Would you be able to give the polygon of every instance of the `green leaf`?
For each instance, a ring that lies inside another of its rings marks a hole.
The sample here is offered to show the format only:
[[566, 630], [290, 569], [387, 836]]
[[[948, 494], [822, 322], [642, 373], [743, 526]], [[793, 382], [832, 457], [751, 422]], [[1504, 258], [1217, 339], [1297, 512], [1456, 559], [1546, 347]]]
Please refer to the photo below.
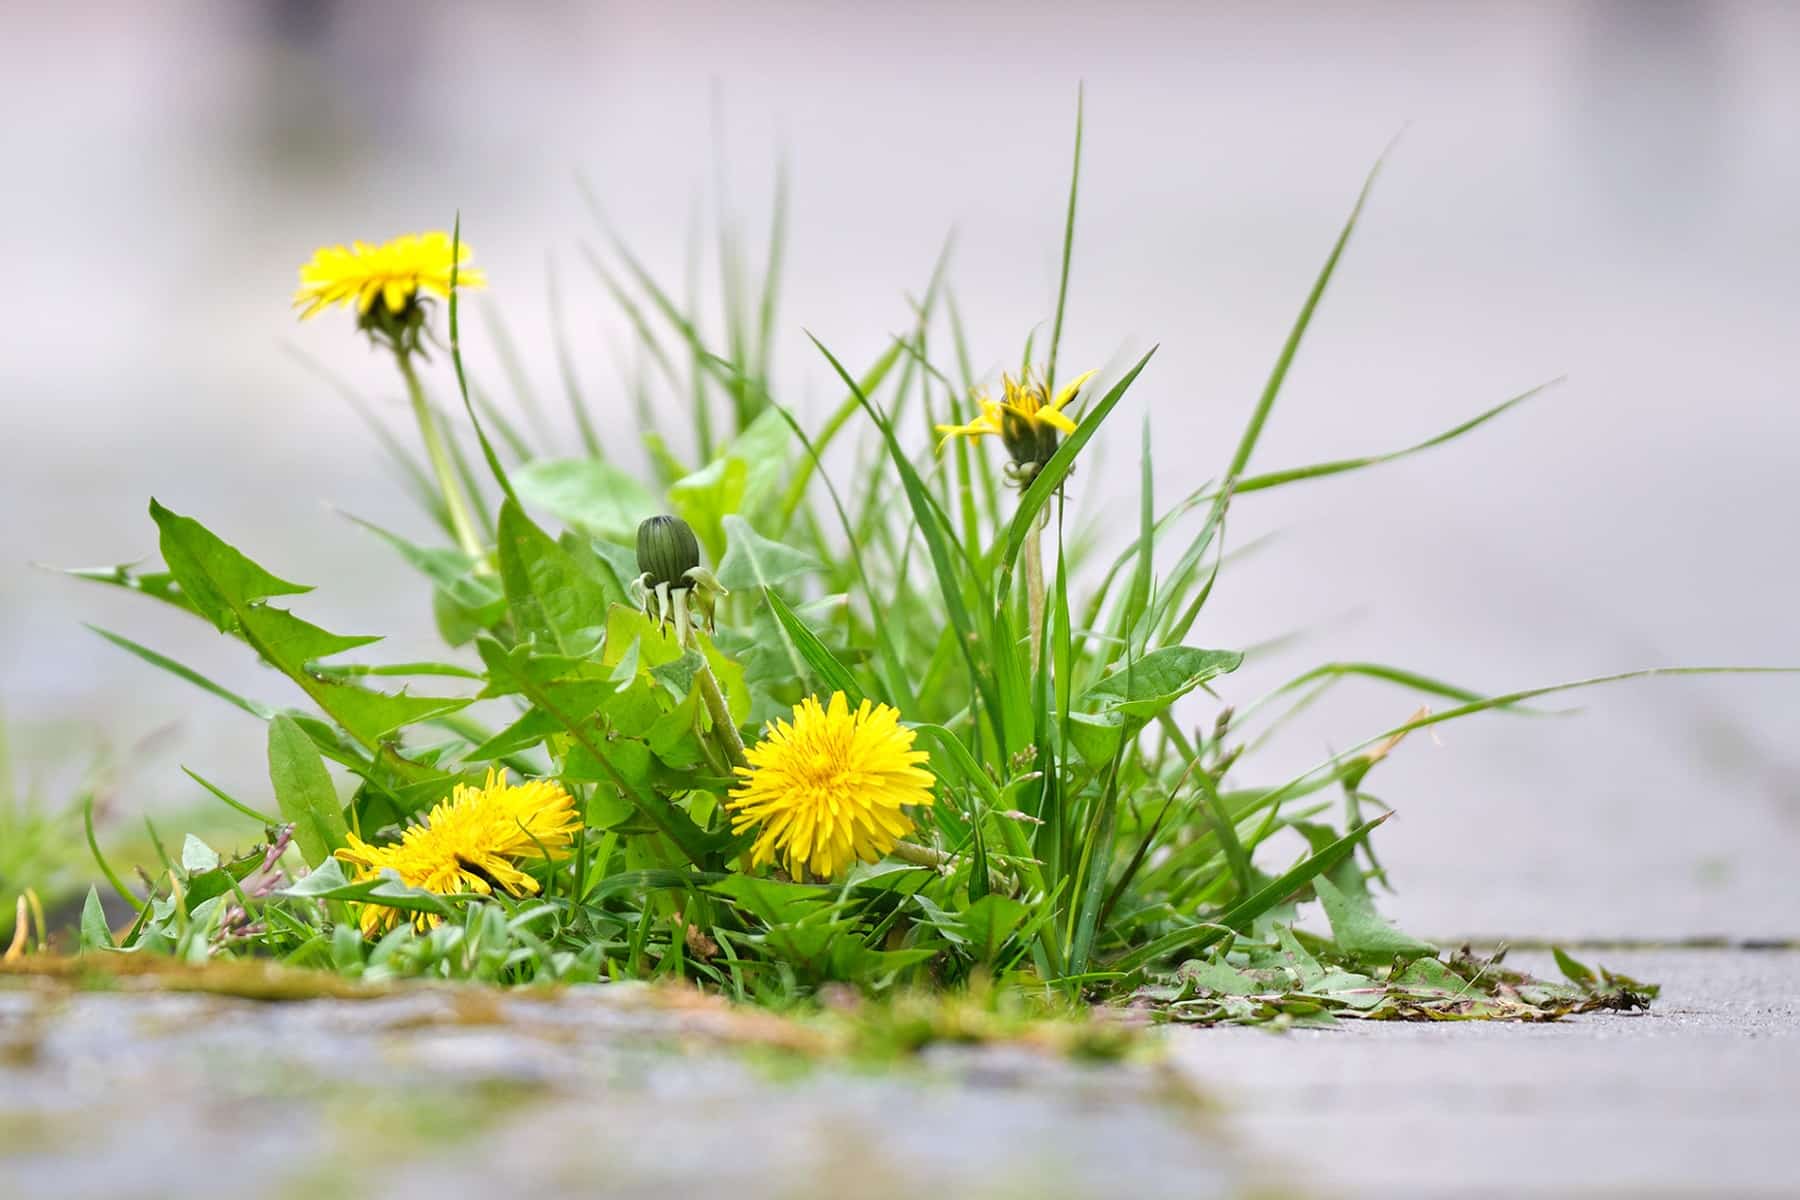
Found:
[[350, 519], [386, 542], [409, 564], [434, 583], [445, 599], [481, 628], [491, 628], [505, 614], [505, 599], [489, 577], [476, 573], [474, 563], [467, 554], [454, 548], [420, 546], [372, 523], [351, 515]]
[[776, 487], [788, 477], [788, 454], [792, 446], [793, 432], [780, 412], [764, 409], [744, 428], [725, 451], [726, 455], [744, 461], [749, 468], [739, 512], [754, 517], [773, 499]]
[[215, 869], [220, 865], [220, 858], [218, 853], [191, 832], [185, 836], [180, 859], [182, 870], [190, 875], [198, 874]]
[[595, 459], [538, 460], [512, 473], [513, 483], [523, 503], [596, 536], [622, 541], [632, 539], [640, 522], [659, 511], [655, 500], [636, 478], [617, 467]]
[[697, 734], [697, 724], [701, 707], [700, 691], [695, 689], [688, 692], [685, 698], [651, 724], [645, 735], [646, 743], [654, 755], [667, 766], [680, 770], [694, 769], [702, 764], [704, 756]]
[[1131, 971], [1184, 949], [1203, 949], [1233, 931], [1242, 931], [1258, 918], [1348, 857], [1390, 814], [1385, 814], [1355, 828], [1327, 847], [1314, 853], [1210, 921], [1176, 929], [1121, 956], [1112, 966], [1116, 970]]
[[1197, 986], [1218, 995], [1254, 995], [1264, 990], [1263, 985], [1257, 980], [1225, 964], [1192, 959], [1181, 964], [1177, 972], [1179, 978], [1191, 981]]
[[784, 924], [800, 920], [817, 911], [830, 900], [833, 892], [823, 887], [732, 873], [708, 889], [730, 899], [769, 925]]
[[734, 723], [742, 725], [748, 717], [752, 702], [743, 665], [723, 653], [708, 635], [702, 634], [697, 635], [701, 650], [726, 700], [727, 709]]
[[1242, 653], [1177, 646], [1162, 648], [1124, 665], [1089, 688], [1082, 698], [1086, 705], [1144, 720], [1151, 719], [1171, 706], [1177, 699], [1215, 677], [1235, 670], [1242, 662]]
[[[768, 591], [776, 584], [819, 568], [819, 563], [812, 555], [763, 537], [743, 518], [734, 514], [725, 517], [723, 524], [728, 546], [717, 571], [719, 582], [728, 589], [744, 591]], [[803, 678], [808, 674], [807, 663], [786, 626], [778, 620], [775, 626], [793, 676]]]
[[969, 941], [969, 950], [979, 964], [993, 964], [1010, 936], [1027, 914], [1028, 906], [1020, 901], [997, 893], [990, 893], [973, 902], [962, 914], [962, 931]]
[[741, 459], [721, 458], [671, 484], [668, 493], [670, 507], [693, 527], [707, 554], [716, 560], [722, 550], [724, 539], [722, 520], [724, 515], [735, 511], [742, 500], [748, 480], [748, 466]]
[[107, 567], [77, 568], [64, 568], [61, 572], [70, 576], [134, 591], [191, 613], [197, 611], [175, 584], [174, 576], [166, 571], [136, 572], [134, 562]]
[[108, 641], [143, 661], [186, 681], [252, 715], [264, 720], [270, 719], [275, 710], [258, 702], [250, 700], [230, 690], [192, 669], [117, 633], [90, 624], [85, 627]]
[[1281, 925], [1275, 931], [1279, 950], [1274, 959], [1283, 967], [1291, 970], [1297, 975], [1302, 988], [1309, 990], [1325, 977], [1326, 971], [1316, 958], [1301, 945], [1289, 926]]
[[1071, 712], [1066, 730], [1070, 741], [1085, 762], [1096, 768], [1103, 767], [1110, 763], [1117, 752], [1124, 733], [1125, 716], [1116, 710], [1094, 714]]
[[518, 693], [557, 720], [565, 732], [619, 790], [696, 865], [704, 865], [714, 840], [663, 795], [645, 788], [621, 772], [612, 749], [602, 749], [603, 740], [585, 719], [593, 708], [581, 709], [586, 704], [597, 706], [603, 696], [592, 684], [598, 682], [609, 695], [614, 687], [610, 680], [582, 681], [578, 694], [557, 686], [557, 670], [573, 665], [564, 660], [549, 662], [510, 652], [491, 637], [478, 638], [477, 647], [490, 675], [490, 690], [498, 694]]
[[1598, 979], [1593, 969], [1575, 959], [1559, 947], [1552, 947], [1553, 957], [1563, 975], [1573, 983], [1585, 989], [1591, 989], [1597, 985]]
[[579, 569], [597, 585], [605, 596], [608, 604], [630, 604], [629, 582], [638, 576], [634, 548], [628, 548], [613, 542], [599, 541], [573, 530], [568, 530], [557, 540]]
[[1324, 874], [1313, 880], [1313, 885], [1331, 926], [1334, 939], [1341, 950], [1350, 955], [1367, 958], [1417, 958], [1437, 955], [1437, 947], [1403, 933], [1379, 915], [1366, 895], [1358, 896], [1340, 889]]
[[[149, 512], [161, 531], [161, 548], [164, 561], [197, 612], [211, 621], [220, 632], [232, 632], [241, 620], [243, 606], [273, 597], [308, 593], [311, 587], [285, 581], [269, 572], [220, 539], [195, 520], [175, 514], [152, 499]], [[319, 630], [320, 642], [334, 644], [339, 650], [370, 643], [374, 638], [336, 638]]]
[[334, 786], [313, 741], [291, 718], [280, 714], [270, 722], [268, 750], [271, 781], [282, 816], [295, 827], [294, 838], [308, 866], [315, 869], [347, 842], [348, 831]]
[[436, 894], [406, 885], [391, 868], [370, 879], [348, 882], [337, 859], [328, 859], [319, 867], [287, 887], [273, 892], [275, 896], [294, 899], [371, 902], [406, 911], [430, 913], [439, 916], [452, 916], [454, 911], [446, 901]]
[[579, 657], [589, 654], [597, 646], [606, 617], [607, 597], [604, 590], [557, 541], [536, 525], [510, 498], [502, 504], [498, 526], [498, 557], [503, 587], [521, 635], [543, 640], [562, 654]]
[[90, 884], [83, 906], [79, 926], [80, 948], [84, 951], [94, 949], [114, 949], [115, 945], [96, 887]]
[[670, 485], [668, 495], [671, 508], [691, 525], [713, 561], [721, 563], [728, 538], [723, 520], [733, 514], [754, 514], [786, 472], [787, 452], [793, 435], [781, 413], [769, 409], [758, 415], [744, 431], [711, 462]]
[[646, 615], [640, 609], [615, 604], [606, 613], [604, 643], [601, 656], [601, 665], [614, 669], [626, 662], [630, 651], [635, 648], [638, 654], [632, 665], [632, 674], [628, 676], [615, 675], [623, 683], [625, 679], [651, 675], [655, 668], [680, 660], [683, 651], [671, 632]]
[[851, 673], [785, 603], [774, 591], [765, 589], [763, 593], [781, 626], [827, 690], [843, 692], [852, 707], [858, 706], [864, 697], [863, 689]]
[[[311, 662], [380, 639], [335, 635], [265, 603], [272, 596], [296, 594], [308, 590], [272, 575], [192, 519], [175, 514], [152, 499], [150, 513], [160, 528], [163, 559], [197, 610], [222, 631], [241, 637], [267, 662], [287, 675], [342, 727], [370, 750], [378, 749], [388, 734], [403, 726], [464, 707], [468, 702], [461, 698], [423, 697], [377, 692], [320, 676], [310, 669]], [[403, 775], [415, 779], [436, 773], [391, 753], [386, 761]]]
[[820, 569], [818, 561], [810, 554], [764, 537], [743, 517], [733, 514], [724, 517], [723, 524], [727, 547], [716, 574], [719, 582], [728, 589], [752, 591], [771, 587], [799, 575]]

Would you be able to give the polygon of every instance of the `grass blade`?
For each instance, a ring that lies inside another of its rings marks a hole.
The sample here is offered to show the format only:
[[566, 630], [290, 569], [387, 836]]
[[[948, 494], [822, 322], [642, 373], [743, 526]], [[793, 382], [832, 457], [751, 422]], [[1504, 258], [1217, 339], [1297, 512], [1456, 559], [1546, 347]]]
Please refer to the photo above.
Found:
[[854, 708], [865, 696], [864, 690], [849, 670], [830, 651], [818, 637], [786, 604], [772, 589], [765, 587], [763, 593], [772, 611], [802, 656], [817, 674], [827, 688], [845, 693], [847, 702]]
[[1230, 933], [1244, 930], [1257, 918], [1293, 894], [1316, 877], [1329, 871], [1349, 856], [1362, 841], [1392, 814], [1384, 814], [1359, 826], [1243, 899], [1212, 921], [1179, 929], [1143, 945], [1120, 957], [1112, 966], [1119, 971], [1133, 971], [1181, 950], [1196, 951], [1203, 949]]
[[1055, 396], [1056, 371], [1067, 299], [1077, 207], [1078, 187], [1080, 175], [1084, 120], [1084, 85], [1078, 85], [1076, 129], [1059, 277], [1058, 293], [1045, 378], [1046, 395]]

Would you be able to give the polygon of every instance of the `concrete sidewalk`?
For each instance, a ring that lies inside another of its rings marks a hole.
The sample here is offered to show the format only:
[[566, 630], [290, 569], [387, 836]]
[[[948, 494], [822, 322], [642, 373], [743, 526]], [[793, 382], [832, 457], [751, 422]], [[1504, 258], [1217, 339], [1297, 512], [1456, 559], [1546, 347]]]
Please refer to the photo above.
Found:
[[[733, 1200], [940, 1196], [1087, 1200], [1273, 1196], [1786, 1196], [1800, 1194], [1791, 1143], [1800, 1123], [1800, 952], [1661, 951], [1583, 955], [1665, 989], [1648, 1015], [1599, 1014], [1552, 1024], [1345, 1025], [1325, 1032], [1171, 1028], [1161, 1063], [1080, 1065], [1013, 1048], [940, 1048], [899, 1069], [814, 1065], [744, 1048], [738, 1022], [767, 1022], [758, 1014], [647, 1002], [643, 990], [615, 984], [545, 996], [422, 989], [374, 1000], [265, 1003], [203, 995], [70, 991], [23, 977], [0, 977], [0, 1194], [11, 1200], [153, 1200], [219, 1189], [260, 1197], [669, 1197], [717, 1193]], [[1519, 965], [1549, 975], [1547, 956], [1517, 955]]]
[[[1797, 1196], [1800, 1188], [1800, 952], [1790, 951], [1673, 950], [1582, 953], [1582, 959], [1664, 987], [1649, 1013], [1590, 1015], [1542, 1025], [1345, 1023], [1340, 1029], [1277, 1034], [1251, 1029], [1176, 1030], [1173, 1057], [1184, 1075], [1221, 1102], [1234, 1143], [1266, 1177], [1286, 1181], [1299, 1193], [1332, 1196]], [[1554, 977], [1549, 955], [1514, 954], [1508, 963]]]

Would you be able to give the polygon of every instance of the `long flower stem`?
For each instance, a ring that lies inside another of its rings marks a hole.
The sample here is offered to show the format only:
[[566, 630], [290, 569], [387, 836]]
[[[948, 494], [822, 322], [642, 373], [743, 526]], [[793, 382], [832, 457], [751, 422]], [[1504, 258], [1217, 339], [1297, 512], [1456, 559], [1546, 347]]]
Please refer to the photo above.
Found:
[[746, 766], [747, 762], [744, 745], [731, 715], [721, 688], [713, 672], [703, 657], [702, 664], [696, 673], [696, 680], [701, 687], [702, 697], [713, 723], [714, 731], [719, 735], [733, 766]]
[[1041, 535], [1046, 513], [1041, 510], [1033, 521], [1022, 548], [1024, 556], [1028, 611], [1029, 657], [1031, 668], [1034, 673], [1038, 670], [1045, 611], [1045, 586], [1043, 570]]
[[485, 558], [482, 543], [469, 512], [467, 501], [455, 474], [439, 429], [426, 400], [423, 389], [407, 351], [397, 349], [396, 357], [432, 468], [444, 497], [453, 532], [461, 549], [478, 564]]
[[[901, 840], [888, 852], [892, 857], [911, 864], [943, 871], [951, 871], [963, 861], [959, 856], [914, 842]], [[988, 873], [990, 888], [1010, 895], [1016, 893], [1018, 885], [1016, 879], [991, 866]]]

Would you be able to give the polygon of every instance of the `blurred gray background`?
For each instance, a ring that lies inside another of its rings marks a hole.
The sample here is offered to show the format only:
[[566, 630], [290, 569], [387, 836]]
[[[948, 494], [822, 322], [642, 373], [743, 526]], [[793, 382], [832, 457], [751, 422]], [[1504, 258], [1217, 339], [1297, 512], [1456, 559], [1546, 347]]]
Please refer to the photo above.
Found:
[[[1554, 375], [1569, 381], [1468, 441], [1378, 472], [1242, 500], [1231, 536], [1281, 535], [1225, 581], [1195, 640], [1234, 647], [1304, 629], [1304, 642], [1250, 666], [1221, 690], [1241, 703], [1319, 658], [1377, 659], [1494, 691], [1650, 664], [1800, 662], [1792, 475], [1800, 456], [1793, 351], [1800, 269], [1800, 8], [1770, 4], [942, 5], [172, 2], [11, 5], [0, 19], [0, 262], [0, 703], [28, 782], [53, 802], [97, 753], [116, 762], [120, 815], [195, 802], [182, 762], [253, 799], [266, 794], [257, 722], [105, 645], [81, 621], [117, 628], [273, 703], [296, 697], [198, 622], [30, 565], [112, 563], [155, 553], [147, 496], [198, 516], [285, 576], [319, 585], [298, 609], [331, 629], [394, 634], [393, 656], [427, 653], [421, 583], [329, 505], [417, 536], [427, 531], [349, 408], [281, 349], [291, 343], [365, 387], [410, 438], [390, 369], [335, 319], [296, 327], [288, 304], [297, 265], [319, 244], [448, 224], [456, 210], [547, 396], [557, 388], [545, 325], [547, 263], [558, 264], [582, 383], [618, 421], [620, 457], [632, 456], [615, 347], [628, 332], [578, 255], [593, 229], [573, 179], [584, 172], [642, 256], [677, 279], [691, 206], [708, 193], [714, 137], [726, 146], [729, 205], [760, 230], [779, 154], [793, 167], [793, 230], [778, 355], [787, 400], [816, 417], [835, 396], [803, 326], [855, 363], [878, 352], [954, 226], [954, 276], [981, 366], [997, 371], [1052, 305], [1076, 82], [1088, 85], [1088, 155], [1064, 363], [1098, 364], [1163, 345], [1112, 426], [1111, 466], [1080, 477], [1130, 524], [1138, 421], [1152, 417], [1165, 502], [1219, 470], [1369, 164], [1404, 129], [1253, 464], [1264, 469], [1406, 445]], [[1664, 680], [1586, 694], [1576, 717], [1479, 720], [1413, 739], [1369, 780], [1400, 812], [1378, 841], [1400, 890], [1392, 911], [1424, 935], [1800, 935], [1800, 678]], [[1293, 771], [1408, 716], [1414, 700], [1374, 685], [1347, 688], [1293, 730], [1264, 768]], [[471, 367], [499, 383], [490, 346], [472, 322]]]

